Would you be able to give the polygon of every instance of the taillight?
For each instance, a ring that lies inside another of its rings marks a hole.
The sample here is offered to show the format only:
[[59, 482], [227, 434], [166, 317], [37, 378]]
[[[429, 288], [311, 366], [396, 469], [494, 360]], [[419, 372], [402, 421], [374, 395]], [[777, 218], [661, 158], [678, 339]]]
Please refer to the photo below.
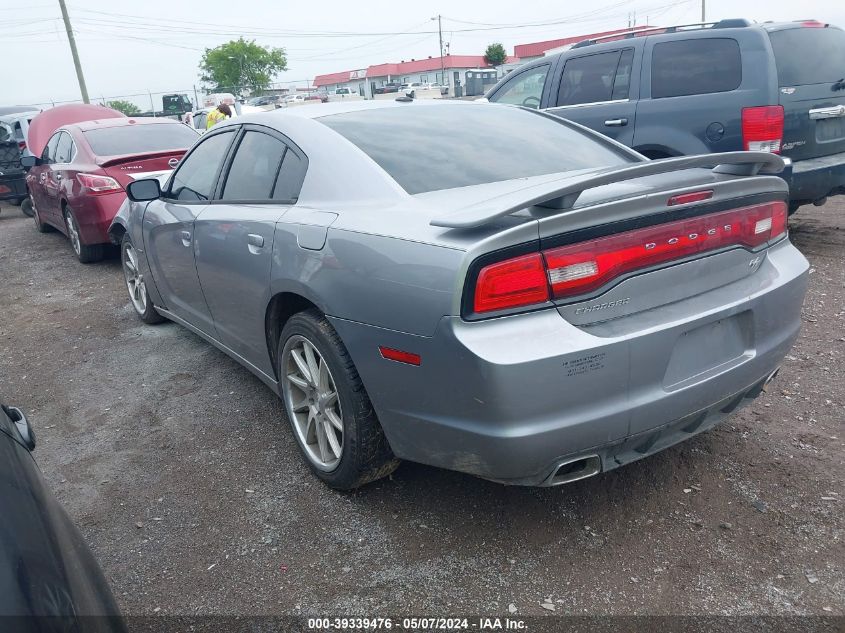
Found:
[[549, 290], [543, 260], [540, 253], [533, 253], [486, 266], [480, 270], [475, 289], [474, 310], [477, 313], [508, 309], [549, 301]]
[[563, 299], [595, 291], [623, 275], [672, 261], [731, 246], [742, 246], [752, 249], [785, 236], [787, 229], [787, 204], [781, 201], [774, 201], [727, 211], [651, 226], [518, 257], [488, 265], [481, 269], [475, 288], [474, 313], [482, 313], [540, 304], [552, 299]]
[[25, 142], [23, 141], [19, 141], [18, 144], [19, 150], [22, 152], [26, 150], [27, 146]]
[[109, 193], [122, 190], [121, 185], [113, 178], [107, 176], [92, 174], [86, 174], [82, 173], [77, 175], [77, 179], [81, 186], [86, 189], [92, 194]]
[[761, 151], [779, 154], [781, 150], [781, 144], [783, 136], [784, 122], [784, 107], [779, 106], [766, 106], [743, 108], [741, 117], [743, 142], [744, 149], [751, 151]]

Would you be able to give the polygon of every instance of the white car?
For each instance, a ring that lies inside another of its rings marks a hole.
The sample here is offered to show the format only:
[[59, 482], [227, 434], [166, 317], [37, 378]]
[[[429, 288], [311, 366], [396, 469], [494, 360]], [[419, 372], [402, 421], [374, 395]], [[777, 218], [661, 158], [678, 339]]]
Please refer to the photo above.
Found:
[[292, 94], [294, 95], [289, 95], [284, 98], [283, 103], [286, 105], [300, 104], [305, 102], [305, 96], [300, 94]]

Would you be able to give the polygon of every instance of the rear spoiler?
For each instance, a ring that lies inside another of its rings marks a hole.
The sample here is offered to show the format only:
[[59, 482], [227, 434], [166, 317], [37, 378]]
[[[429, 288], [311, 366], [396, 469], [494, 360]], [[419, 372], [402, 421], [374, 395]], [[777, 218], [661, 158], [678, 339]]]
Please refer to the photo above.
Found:
[[449, 228], [468, 228], [480, 226], [496, 219], [532, 206], [539, 206], [561, 210], [571, 209], [579, 197], [585, 190], [642, 177], [693, 168], [712, 168], [714, 173], [742, 176], [751, 176], [759, 174], [780, 174], [785, 168], [784, 158], [771, 153], [738, 151], [703, 155], [688, 156], [641, 162], [627, 166], [610, 168], [574, 176], [566, 176], [547, 182], [536, 184], [470, 205], [453, 214], [437, 217], [430, 221], [430, 225]]
[[101, 167], [106, 167], [121, 163], [139, 160], [144, 160], [152, 158], [165, 157], [173, 155], [182, 155], [187, 152], [187, 149], [180, 149], [162, 150], [143, 153], [97, 157], [96, 164]]

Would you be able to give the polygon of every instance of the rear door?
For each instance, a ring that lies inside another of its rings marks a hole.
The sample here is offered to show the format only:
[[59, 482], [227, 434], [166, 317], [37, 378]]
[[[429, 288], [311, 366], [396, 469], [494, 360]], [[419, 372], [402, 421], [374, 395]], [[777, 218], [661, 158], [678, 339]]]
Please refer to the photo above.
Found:
[[638, 81], [632, 81], [632, 77], [639, 77], [639, 55], [635, 53], [642, 48], [638, 42], [636, 49], [632, 46], [609, 51], [595, 52], [566, 58], [559, 81], [552, 91], [550, 113], [579, 123], [629, 146], [633, 143], [636, 111], [636, 100], [638, 96]]
[[149, 203], [144, 213], [143, 224], [144, 247], [153, 278], [167, 309], [191, 325], [213, 337], [215, 333], [212, 317], [202, 291], [197, 273], [194, 252], [194, 220], [207, 206], [215, 190], [219, 175], [236, 132], [236, 128], [230, 128], [206, 136], [186, 157], [171, 178], [169, 186], [162, 198]]
[[233, 156], [225, 168], [215, 200], [201, 211], [196, 220], [194, 229], [197, 272], [221, 342], [266, 374], [272, 376], [265, 332], [265, 311], [270, 299], [270, 278], [276, 221], [297, 201], [305, 170], [305, 156], [287, 137], [267, 128], [249, 125], [240, 133]]
[[810, 22], [805, 26], [772, 31], [769, 35], [776, 60], [779, 89], [779, 102], [784, 108], [784, 126], [782, 154], [796, 161], [845, 152], [845, 32], [836, 27], [826, 27], [819, 23]]

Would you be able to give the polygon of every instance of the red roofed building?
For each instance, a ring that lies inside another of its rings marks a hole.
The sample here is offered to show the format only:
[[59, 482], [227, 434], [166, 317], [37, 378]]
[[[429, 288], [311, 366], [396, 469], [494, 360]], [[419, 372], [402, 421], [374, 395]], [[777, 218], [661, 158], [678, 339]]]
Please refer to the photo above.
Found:
[[[518, 58], [520, 62], [526, 62], [543, 56], [548, 52], [569, 47], [581, 41], [591, 39], [632, 31], [631, 27], [596, 33], [538, 42], [518, 45], [514, 46], [514, 56]], [[645, 29], [650, 27], [642, 26], [632, 27], [638, 29]]]
[[[450, 86], [450, 93], [454, 94], [451, 88], [457, 85], [466, 86], [466, 70], [485, 69], [490, 68], [482, 55], [447, 55], [442, 58], [442, 67], [440, 57], [429, 57], [423, 59], [371, 65], [364, 71], [347, 71], [316, 76], [313, 83], [319, 89], [330, 93], [340, 88], [346, 88], [371, 98], [375, 89], [388, 83], [437, 83]], [[447, 71], [444, 82], [441, 69]], [[514, 57], [507, 61], [516, 61]]]

